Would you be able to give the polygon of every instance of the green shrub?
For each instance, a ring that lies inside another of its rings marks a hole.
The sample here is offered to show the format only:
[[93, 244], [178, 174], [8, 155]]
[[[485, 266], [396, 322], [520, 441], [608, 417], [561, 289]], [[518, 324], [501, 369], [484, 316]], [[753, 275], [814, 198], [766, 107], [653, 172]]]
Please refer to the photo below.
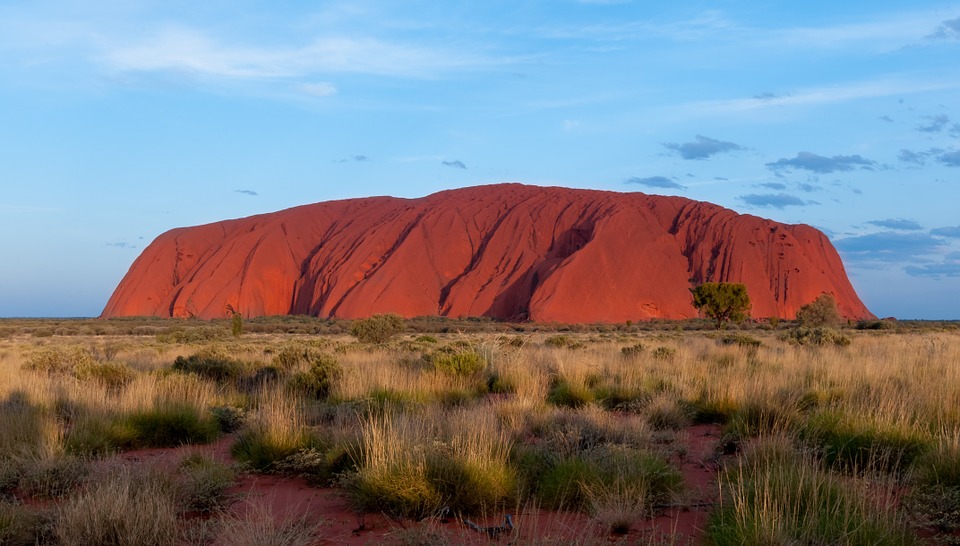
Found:
[[890, 320], [868, 320], [864, 319], [857, 322], [855, 328], [858, 330], [890, 330], [896, 328], [896, 324]]
[[645, 348], [642, 343], [636, 343], [636, 344], [629, 346], [621, 348], [621, 352], [622, 356], [627, 357], [633, 357], [637, 356], [643, 352]]
[[271, 362], [273, 366], [286, 372], [299, 367], [310, 367], [316, 363], [325, 361], [330, 359], [331, 357], [316, 346], [301, 342], [287, 343], [278, 351], [274, 355]]
[[225, 491], [235, 482], [236, 474], [230, 467], [212, 459], [207, 455], [197, 453], [186, 456], [179, 464], [179, 473], [181, 478], [180, 489], [180, 505], [188, 511], [207, 513], [218, 511], [227, 507], [231, 500]]
[[753, 348], [760, 347], [763, 343], [758, 339], [746, 334], [733, 334], [722, 336], [719, 340], [720, 344], [725, 345], [737, 345], [742, 347]]
[[43, 348], [30, 355], [23, 366], [24, 369], [52, 374], [61, 373], [71, 373], [79, 366], [89, 366], [96, 363], [89, 351], [81, 347], [73, 346], [68, 348], [52, 347]]
[[247, 413], [243, 408], [232, 406], [214, 406], [210, 411], [216, 421], [219, 430], [223, 433], [231, 433], [240, 429], [246, 421]]
[[338, 362], [332, 357], [320, 354], [310, 356], [310, 367], [305, 371], [294, 374], [288, 381], [287, 386], [290, 390], [315, 399], [324, 399], [328, 397], [333, 383], [340, 376], [342, 371]]
[[830, 345], [834, 345], [840, 347], [848, 346], [851, 342], [850, 338], [836, 330], [825, 327], [820, 327], [810, 328], [801, 326], [790, 330], [784, 337], [785, 340], [798, 345], [811, 345], [815, 346]]
[[221, 382], [231, 381], [240, 378], [244, 372], [246, 367], [243, 363], [226, 355], [216, 347], [212, 347], [186, 357], [178, 356], [172, 365], [172, 369], [179, 372], [196, 374], [201, 377]]
[[471, 376], [483, 371], [488, 364], [483, 356], [471, 349], [462, 350], [446, 349], [432, 352], [427, 359], [432, 367], [437, 371], [445, 374], [457, 376]]
[[383, 314], [379, 315], [374, 315], [366, 319], [355, 320], [352, 324], [350, 330], [351, 335], [355, 336], [361, 343], [384, 343], [390, 340], [394, 336], [402, 332], [405, 328], [405, 324], [403, 320], [400, 316], [393, 314]]
[[119, 389], [126, 385], [135, 378], [136, 374], [130, 367], [123, 363], [117, 362], [94, 362], [87, 364], [80, 364], [74, 370], [74, 375], [79, 379], [83, 381], [95, 381], [111, 389]]
[[576, 340], [565, 334], [560, 334], [548, 337], [544, 340], [544, 344], [550, 346], [559, 348], [576, 349], [582, 348], [586, 345], [583, 342]]
[[318, 447], [311, 447], [300, 449], [288, 456], [275, 462], [271, 469], [280, 474], [296, 476], [303, 478], [311, 485], [324, 487], [335, 485], [341, 474], [356, 471], [355, 459], [361, 458], [361, 447], [351, 442], [349, 445], [343, 444], [334, 444], [324, 448]]
[[429, 335], [421, 335], [415, 338], [415, 342], [422, 343], [429, 343], [434, 344], [438, 343], [438, 339], [436, 337]]
[[652, 355], [653, 359], [669, 361], [674, 359], [677, 353], [676, 349], [670, 347], [660, 346], [653, 350]]

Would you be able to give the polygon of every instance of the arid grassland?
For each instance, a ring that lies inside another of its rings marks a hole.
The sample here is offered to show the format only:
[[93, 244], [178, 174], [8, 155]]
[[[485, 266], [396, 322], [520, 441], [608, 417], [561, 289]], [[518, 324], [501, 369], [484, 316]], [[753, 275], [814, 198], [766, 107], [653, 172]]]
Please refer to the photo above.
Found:
[[[786, 322], [715, 331], [705, 322], [641, 324], [567, 329], [462, 321], [356, 324], [291, 318], [236, 323], [137, 319], [102, 321], [0, 320], [0, 544], [435, 544], [458, 543], [568, 544], [859, 545], [960, 544], [960, 333], [953, 324], [864, 324], [837, 329], [803, 328]], [[346, 500], [356, 532], [334, 536], [329, 514], [316, 510], [285, 518], [237, 490], [243, 479], [265, 475], [296, 479]], [[686, 473], [694, 466], [710, 473], [707, 487], [695, 489]], [[709, 456], [692, 461], [691, 444], [709, 434]], [[366, 518], [376, 516], [393, 525], [368, 531]], [[127, 456], [123, 454], [154, 453], [167, 447], [172, 457]], [[217, 456], [211, 445], [225, 446], [229, 456]], [[689, 525], [684, 513], [703, 513]]]

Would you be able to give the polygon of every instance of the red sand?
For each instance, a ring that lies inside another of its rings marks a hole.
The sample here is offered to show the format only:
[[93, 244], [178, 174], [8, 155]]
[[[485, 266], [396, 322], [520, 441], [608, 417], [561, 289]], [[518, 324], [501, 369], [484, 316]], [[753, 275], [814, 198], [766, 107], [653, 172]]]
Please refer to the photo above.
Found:
[[793, 318], [800, 307], [824, 293], [833, 293], [843, 316], [855, 319], [872, 316], [853, 291], [839, 257], [825, 235], [808, 225], [787, 225], [679, 197], [503, 184], [447, 191], [414, 200], [383, 197], [317, 203], [253, 217], [173, 230], [161, 235], [141, 253], [108, 302], [101, 316], [222, 317], [232, 308], [248, 317], [290, 314], [351, 318], [389, 312], [407, 316], [484, 316], [502, 319], [572, 323], [696, 317], [688, 288], [704, 281], [741, 282], [747, 285], [755, 317]]

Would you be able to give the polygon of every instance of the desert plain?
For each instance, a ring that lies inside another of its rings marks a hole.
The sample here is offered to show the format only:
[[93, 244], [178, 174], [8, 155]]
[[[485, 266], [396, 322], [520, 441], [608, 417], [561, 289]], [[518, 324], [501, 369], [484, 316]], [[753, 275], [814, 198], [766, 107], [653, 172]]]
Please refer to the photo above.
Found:
[[751, 321], [718, 329], [707, 319], [587, 325], [515, 324], [486, 319], [326, 320], [307, 317], [262, 317], [248, 320], [94, 319], [8, 319], [0, 322], [0, 544], [399, 544], [713, 544], [955, 544], [960, 542], [960, 331], [955, 323], [862, 320], [829, 327], [807, 327], [788, 321]]

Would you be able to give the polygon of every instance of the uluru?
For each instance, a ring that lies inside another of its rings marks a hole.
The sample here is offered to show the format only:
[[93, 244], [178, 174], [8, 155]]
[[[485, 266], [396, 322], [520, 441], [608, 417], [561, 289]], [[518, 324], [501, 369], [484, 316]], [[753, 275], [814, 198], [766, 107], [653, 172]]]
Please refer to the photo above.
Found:
[[706, 281], [745, 283], [752, 301], [752, 317], [793, 318], [799, 308], [825, 292], [834, 295], [841, 315], [853, 319], [872, 317], [850, 284], [837, 252], [823, 233], [808, 225], [788, 225], [681, 197], [509, 184], [498, 184], [445, 191], [414, 199], [374, 197], [316, 203], [260, 215], [171, 230], [157, 237], [137, 258], [105, 306], [102, 317], [135, 316], [218, 318], [235, 309], [246, 317], [293, 314], [356, 319], [380, 313], [396, 313], [403, 316], [488, 317], [505, 320], [573, 323], [697, 317], [689, 289]]

